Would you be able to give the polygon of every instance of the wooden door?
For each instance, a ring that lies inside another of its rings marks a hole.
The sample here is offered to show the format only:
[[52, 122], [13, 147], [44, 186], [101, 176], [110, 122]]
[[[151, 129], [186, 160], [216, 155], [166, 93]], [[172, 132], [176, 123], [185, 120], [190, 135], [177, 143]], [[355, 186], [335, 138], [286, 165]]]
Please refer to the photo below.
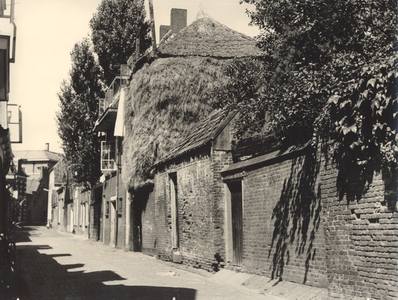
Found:
[[178, 219], [178, 193], [177, 178], [177, 174], [175, 173], [171, 173], [170, 175], [169, 173], [170, 179], [170, 197], [171, 202], [172, 232], [171, 238], [172, 240], [172, 245], [173, 249], [178, 249], [179, 247], [179, 240]]
[[117, 218], [116, 209], [116, 201], [111, 201], [110, 210], [110, 220], [111, 224], [110, 233], [110, 245], [116, 247], [116, 216]]
[[241, 266], [242, 262], [243, 252], [243, 220], [242, 197], [242, 186], [240, 181], [234, 183], [230, 185], [231, 197], [232, 228], [233, 254], [233, 264], [237, 266]]

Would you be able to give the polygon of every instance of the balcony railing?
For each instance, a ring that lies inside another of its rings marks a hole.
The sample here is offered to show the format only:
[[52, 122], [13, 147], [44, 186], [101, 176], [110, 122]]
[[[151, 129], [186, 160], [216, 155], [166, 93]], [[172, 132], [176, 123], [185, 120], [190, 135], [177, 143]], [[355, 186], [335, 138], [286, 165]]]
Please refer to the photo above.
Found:
[[130, 77], [130, 73], [128, 68], [127, 65], [121, 65], [121, 74], [120, 76], [116, 76], [108, 88], [104, 98], [100, 99], [99, 104], [99, 116], [101, 116], [106, 110], [106, 109], [112, 105], [114, 101], [118, 99], [117, 97], [122, 87], [127, 85], [129, 77]]

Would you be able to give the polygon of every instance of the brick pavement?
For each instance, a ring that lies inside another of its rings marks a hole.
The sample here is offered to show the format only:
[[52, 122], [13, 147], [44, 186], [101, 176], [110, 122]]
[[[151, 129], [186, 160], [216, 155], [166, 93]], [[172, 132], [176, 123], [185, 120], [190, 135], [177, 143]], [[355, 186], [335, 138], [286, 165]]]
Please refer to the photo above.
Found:
[[23, 280], [19, 282], [19, 296], [21, 300], [26, 299], [50, 300], [57, 299], [67, 300], [78, 299], [153, 299], [178, 300], [225, 299], [282, 300], [278, 297], [261, 295], [239, 285], [233, 286], [215, 282], [209, 279], [210, 273], [195, 273], [179, 268], [173, 264], [164, 262], [140, 253], [126, 252], [120, 249], [115, 249], [98, 242], [89, 241], [78, 237], [49, 230], [44, 227], [27, 227], [19, 231], [19, 242], [17, 243], [18, 263]]

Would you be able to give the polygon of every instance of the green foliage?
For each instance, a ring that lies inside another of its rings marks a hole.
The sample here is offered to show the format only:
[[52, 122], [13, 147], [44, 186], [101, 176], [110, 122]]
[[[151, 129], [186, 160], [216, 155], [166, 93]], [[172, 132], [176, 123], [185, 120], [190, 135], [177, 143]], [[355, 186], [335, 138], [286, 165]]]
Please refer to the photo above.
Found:
[[[271, 60], [265, 73], [260, 69], [258, 76], [264, 77], [266, 81], [256, 98], [249, 98], [242, 103], [254, 112], [250, 114], [243, 114], [242, 124], [254, 124], [266, 115], [269, 131], [274, 132], [280, 139], [294, 141], [307, 140], [313, 136], [328, 138], [339, 168], [341, 180], [347, 182], [349, 172], [354, 172], [362, 182], [370, 181], [369, 176], [376, 170], [387, 169], [391, 171], [395, 168], [397, 144], [396, 133], [397, 125], [395, 117], [397, 113], [396, 62], [398, 43], [396, 31], [397, 25], [397, 4], [395, 0], [333, 1], [329, 0], [317, 1], [241, 0], [255, 5], [255, 10], [249, 13], [252, 24], [259, 26], [264, 32], [257, 38], [259, 44], [267, 53]], [[250, 127], [258, 131], [258, 127], [254, 125]], [[238, 77], [232, 80], [242, 80]]]
[[257, 25], [263, 32], [259, 39], [261, 45], [269, 54], [278, 59], [280, 63], [287, 64], [298, 62], [321, 62], [330, 61], [331, 54], [338, 52], [355, 52], [370, 55], [382, 48], [387, 48], [390, 53], [397, 48], [396, 34], [397, 16], [397, 4], [395, 0], [354, 0], [344, 1], [326, 0], [318, 1], [298, 0], [294, 1], [290, 0], [285, 1], [273, 0], [240, 0], [244, 2], [254, 4], [256, 9], [249, 13], [252, 24]]
[[97, 10], [90, 22], [90, 26], [92, 31], [91, 37], [94, 45], [94, 49], [98, 56], [99, 62], [104, 71], [105, 82], [109, 85], [116, 75], [120, 74], [120, 65], [126, 63], [128, 59], [136, 50], [136, 38], [140, 38], [140, 53], [143, 53], [150, 45], [151, 41], [149, 35], [149, 23], [145, 20], [146, 14], [143, 0], [122, 0], [118, 1], [108, 0], [103, 0]]
[[259, 97], [262, 90], [268, 87], [268, 81], [270, 77], [270, 73], [268, 72], [269, 62], [258, 58], [240, 58], [229, 61], [222, 67], [222, 71], [225, 76], [214, 91], [214, 99], [218, 99], [218, 107], [223, 107], [228, 106], [230, 110], [238, 110], [241, 116], [236, 122], [236, 138], [241, 138], [245, 135], [261, 131], [266, 121], [266, 109], [263, 101], [259, 101]]
[[62, 141], [62, 145], [68, 167], [71, 171], [75, 182], [84, 184], [90, 186], [97, 181], [100, 175], [99, 170], [99, 142], [92, 130], [94, 124], [98, 116], [98, 99], [103, 95], [101, 82], [102, 76], [102, 72], [97, 62], [91, 49], [91, 45], [89, 39], [85, 39], [81, 42], [76, 44], [71, 53], [72, 66], [68, 80], [62, 83], [58, 94], [60, 109], [56, 117], [58, 128], [58, 133]]
[[397, 132], [398, 110], [398, 95], [397, 90], [398, 78], [398, 55], [377, 59], [372, 62], [364, 62], [352, 55], [348, 59], [343, 57], [335, 61], [350, 80], [345, 81], [337, 80], [334, 93], [329, 99], [327, 108], [329, 113], [329, 129], [331, 133], [330, 140], [331, 148], [341, 173], [342, 184], [347, 183], [350, 173], [356, 172], [357, 178], [363, 182], [372, 180], [371, 175], [375, 171], [387, 170], [393, 173], [397, 165], [398, 151], [398, 136]]

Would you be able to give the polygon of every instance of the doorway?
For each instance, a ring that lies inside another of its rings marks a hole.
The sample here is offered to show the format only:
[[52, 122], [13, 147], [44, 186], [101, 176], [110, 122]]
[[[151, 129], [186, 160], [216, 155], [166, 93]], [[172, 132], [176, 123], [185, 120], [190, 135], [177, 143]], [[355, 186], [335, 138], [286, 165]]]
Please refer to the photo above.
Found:
[[228, 183], [228, 187], [230, 192], [230, 201], [229, 205], [230, 209], [230, 238], [231, 260], [234, 266], [241, 266], [243, 258], [243, 215], [242, 192], [242, 181], [241, 180]]
[[175, 250], [179, 248], [179, 240], [178, 219], [178, 192], [177, 179], [177, 175], [175, 172], [169, 174], [170, 190], [170, 194], [171, 216], [172, 236], [171, 234], [172, 242], [172, 246]]
[[110, 233], [110, 245], [114, 247], [116, 247], [116, 219], [117, 215], [116, 210], [116, 200], [112, 200], [114, 201], [111, 201], [110, 210], [110, 220], [111, 224]]

